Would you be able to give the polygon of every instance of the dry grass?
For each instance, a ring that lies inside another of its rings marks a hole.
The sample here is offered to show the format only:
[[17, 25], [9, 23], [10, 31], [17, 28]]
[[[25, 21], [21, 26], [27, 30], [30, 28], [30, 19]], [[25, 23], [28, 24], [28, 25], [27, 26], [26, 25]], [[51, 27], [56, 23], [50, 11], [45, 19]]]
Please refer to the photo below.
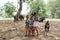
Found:
[[43, 22], [39, 23], [39, 36], [33, 37], [25, 37], [24, 34], [25, 36], [24, 25], [24, 21], [20, 21], [16, 23], [12, 22], [14, 21], [7, 20], [9, 21], [0, 20], [0, 40], [3, 40], [4, 37], [6, 40], [60, 40], [60, 22], [58, 21], [50, 21], [50, 30], [48, 34], [48, 36], [44, 36], [44, 26], [45, 22], [41, 23]]

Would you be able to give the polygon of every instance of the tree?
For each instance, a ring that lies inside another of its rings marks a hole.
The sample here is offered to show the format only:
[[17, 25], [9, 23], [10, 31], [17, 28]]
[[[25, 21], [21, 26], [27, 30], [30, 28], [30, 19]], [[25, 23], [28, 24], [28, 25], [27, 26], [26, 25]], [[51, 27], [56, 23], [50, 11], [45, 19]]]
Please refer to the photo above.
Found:
[[43, 1], [44, 0], [37, 0], [39, 1], [35, 0], [23, 0], [23, 2], [25, 2], [29, 4], [31, 11], [30, 9], [30, 14], [35, 12], [40, 16], [47, 16], [46, 13], [45, 5]]
[[53, 19], [54, 18], [60, 18], [60, 0], [49, 0], [49, 4], [48, 9], [51, 13], [50, 13]]
[[12, 13], [16, 11], [16, 7], [14, 6], [12, 2], [10, 3], [11, 2], [7, 2], [4, 6], [4, 10], [6, 14], [5, 16], [8, 17], [13, 17], [13, 14]]
[[19, 6], [20, 5], [17, 13], [14, 19], [14, 21], [18, 21], [18, 19], [22, 10], [22, 0], [20, 0]]
[[3, 14], [3, 10], [1, 6], [0, 8], [0, 14], [1, 18]]

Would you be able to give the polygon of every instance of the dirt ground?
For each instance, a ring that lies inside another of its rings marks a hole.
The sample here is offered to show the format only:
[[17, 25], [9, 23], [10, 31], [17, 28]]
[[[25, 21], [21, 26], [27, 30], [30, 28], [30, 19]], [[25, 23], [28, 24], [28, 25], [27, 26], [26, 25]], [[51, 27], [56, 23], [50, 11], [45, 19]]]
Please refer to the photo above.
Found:
[[0, 40], [60, 40], [60, 21], [50, 21], [50, 30], [48, 34], [46, 35], [48, 36], [45, 36], [44, 27], [45, 22], [40, 22], [39, 25], [39, 35], [34, 37], [25, 37], [24, 34], [25, 36], [24, 26], [24, 24], [25, 26], [24, 21], [20, 21], [16, 23], [13, 23], [15, 22], [8, 20], [9, 21], [5, 20], [7, 21], [1, 20], [0, 21]]

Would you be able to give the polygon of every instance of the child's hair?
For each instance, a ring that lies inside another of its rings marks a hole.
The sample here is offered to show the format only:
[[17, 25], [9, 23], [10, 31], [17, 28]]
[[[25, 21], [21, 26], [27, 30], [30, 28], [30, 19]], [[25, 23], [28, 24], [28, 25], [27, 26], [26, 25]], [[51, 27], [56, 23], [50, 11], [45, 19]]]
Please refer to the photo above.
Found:
[[38, 13], [34, 12], [34, 16], [35, 15]]

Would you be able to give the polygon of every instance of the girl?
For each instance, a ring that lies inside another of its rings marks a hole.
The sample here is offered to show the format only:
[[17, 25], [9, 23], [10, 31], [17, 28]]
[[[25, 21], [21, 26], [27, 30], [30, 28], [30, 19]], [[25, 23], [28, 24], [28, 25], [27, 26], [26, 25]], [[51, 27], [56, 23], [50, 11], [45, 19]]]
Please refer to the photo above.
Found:
[[37, 34], [38, 37], [38, 17], [36, 13], [34, 16], [34, 20], [33, 27], [34, 32], [33, 32], [35, 36], [35, 30]]
[[28, 15], [26, 16], [25, 27], [26, 35], [25, 36], [29, 35], [28, 34], [29, 28], [29, 16]]

